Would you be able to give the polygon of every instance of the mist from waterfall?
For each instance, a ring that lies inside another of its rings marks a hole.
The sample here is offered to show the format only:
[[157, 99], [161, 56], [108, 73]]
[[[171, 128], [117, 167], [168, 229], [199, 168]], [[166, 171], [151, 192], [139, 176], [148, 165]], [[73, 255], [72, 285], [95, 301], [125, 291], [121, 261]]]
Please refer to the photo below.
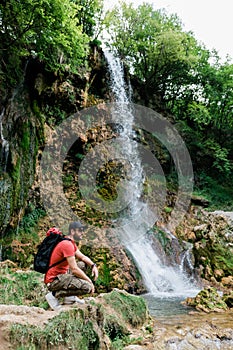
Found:
[[113, 119], [116, 123], [121, 125], [121, 132], [119, 137], [122, 141], [122, 147], [125, 157], [130, 164], [130, 171], [126, 194], [129, 198], [130, 208], [125, 218], [123, 218], [124, 223], [120, 226], [118, 231], [121, 241], [127, 250], [131, 253], [144, 281], [145, 286], [148, 292], [160, 297], [181, 296], [193, 295], [197, 293], [197, 288], [193, 285], [185, 274], [182, 268], [178, 267], [165, 266], [162, 262], [160, 258], [156, 253], [153, 248], [151, 240], [147, 232], [155, 223], [157, 219], [156, 214], [141, 200], [143, 181], [144, 183], [143, 165], [141, 162], [138, 150], [138, 144], [135, 140], [133, 128], [134, 117], [131, 102], [129, 98], [129, 93], [131, 90], [131, 86], [126, 84], [124, 77], [124, 72], [120, 60], [116, 54], [114, 54], [106, 48], [102, 48], [108, 65], [110, 76], [111, 90], [114, 95], [116, 106], [112, 111]]

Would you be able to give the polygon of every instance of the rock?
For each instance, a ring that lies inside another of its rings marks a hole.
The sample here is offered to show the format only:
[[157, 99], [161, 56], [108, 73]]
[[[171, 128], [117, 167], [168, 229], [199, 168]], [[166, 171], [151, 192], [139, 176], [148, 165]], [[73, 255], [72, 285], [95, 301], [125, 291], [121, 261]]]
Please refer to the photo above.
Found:
[[216, 288], [211, 287], [207, 287], [198, 293], [196, 297], [192, 298], [187, 298], [185, 302], [186, 302], [187, 305], [195, 307], [198, 311], [203, 311], [207, 313], [212, 312], [218, 312], [223, 311], [228, 309], [227, 305], [223, 299], [218, 293], [216, 289]]
[[223, 297], [224, 302], [226, 303], [229, 308], [233, 308], [233, 291], [229, 294], [224, 294]]
[[223, 277], [221, 280], [221, 282], [223, 285], [224, 286], [233, 288], [233, 276], [229, 276], [227, 277]]
[[193, 195], [191, 199], [192, 204], [204, 207], [207, 207], [209, 204], [209, 200], [207, 200], [207, 199], [200, 196], [195, 196]]
[[224, 276], [224, 271], [221, 269], [215, 269], [214, 271], [214, 275], [216, 278], [220, 278]]
[[196, 233], [200, 233], [207, 232], [208, 228], [208, 224], [200, 224], [202, 225], [195, 226], [193, 229], [194, 232]]

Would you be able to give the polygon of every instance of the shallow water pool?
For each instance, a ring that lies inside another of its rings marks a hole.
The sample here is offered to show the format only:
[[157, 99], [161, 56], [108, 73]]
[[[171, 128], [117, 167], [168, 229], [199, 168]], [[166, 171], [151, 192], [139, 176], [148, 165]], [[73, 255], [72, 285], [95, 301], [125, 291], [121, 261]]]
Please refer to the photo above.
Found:
[[188, 314], [190, 311], [194, 310], [192, 307], [186, 306], [180, 303], [186, 299], [186, 297], [170, 296], [172, 297], [159, 297], [152, 294], [145, 294], [141, 296], [146, 300], [151, 316], [155, 316], [157, 318], [162, 317], [166, 317], [184, 314]]

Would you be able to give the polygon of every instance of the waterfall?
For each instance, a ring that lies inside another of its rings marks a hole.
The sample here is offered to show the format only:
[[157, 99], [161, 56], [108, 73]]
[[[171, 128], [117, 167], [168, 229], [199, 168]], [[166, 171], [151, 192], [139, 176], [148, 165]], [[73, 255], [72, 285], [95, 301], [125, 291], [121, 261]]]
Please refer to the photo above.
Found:
[[0, 115], [0, 140], [2, 149], [1, 152], [1, 163], [0, 161], [3, 171], [6, 172], [7, 165], [9, 153], [9, 142], [4, 138], [3, 131], [3, 118], [5, 110], [4, 108], [2, 112]]
[[124, 79], [123, 67], [118, 57], [107, 49], [103, 48], [104, 53], [109, 69], [111, 85], [111, 89], [115, 98], [116, 106], [113, 110], [113, 120], [117, 123], [121, 125], [121, 132], [119, 137], [122, 141], [122, 149], [125, 157], [130, 164], [130, 171], [126, 194], [129, 197], [127, 203], [131, 202], [126, 216], [122, 219], [123, 223], [119, 229], [119, 236], [126, 249], [131, 253], [144, 281], [145, 286], [148, 292], [158, 296], [182, 296], [194, 294], [198, 291], [185, 275], [182, 269], [164, 265], [153, 249], [151, 239], [146, 233], [155, 223], [156, 219], [155, 215], [141, 199], [142, 195], [142, 188], [144, 179], [143, 166], [140, 160], [137, 142], [135, 140], [133, 128], [134, 117], [131, 102], [128, 96], [127, 91], [131, 92], [131, 86], [127, 86]]

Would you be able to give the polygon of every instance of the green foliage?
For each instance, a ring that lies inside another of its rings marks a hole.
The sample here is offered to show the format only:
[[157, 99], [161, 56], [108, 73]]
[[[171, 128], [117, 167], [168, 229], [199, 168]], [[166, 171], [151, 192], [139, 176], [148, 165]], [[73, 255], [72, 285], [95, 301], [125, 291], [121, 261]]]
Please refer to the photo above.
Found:
[[154, 10], [153, 6], [145, 3], [136, 8], [125, 1], [106, 14], [105, 25], [115, 47], [125, 66], [133, 77], [139, 91], [141, 101], [150, 106], [156, 106], [155, 93], [161, 107], [172, 112], [178, 128], [185, 140], [193, 160], [194, 170], [197, 174], [201, 169], [209, 171], [211, 176], [216, 178], [220, 176], [224, 179], [232, 178], [233, 168], [232, 164], [233, 144], [232, 138], [233, 124], [233, 64], [229, 61], [222, 63], [216, 51], [210, 52], [203, 45], [198, 43], [192, 33], [184, 31], [178, 17], [174, 15], [167, 15], [163, 10]]
[[111, 36], [113, 42], [124, 62], [144, 85], [147, 91], [152, 89], [165, 98], [165, 94], [170, 94], [174, 88], [173, 85], [179, 85], [187, 80], [190, 81], [192, 76], [191, 70], [195, 65], [197, 58], [194, 52], [197, 46], [195, 39], [188, 33], [183, 33], [181, 24], [176, 15], [169, 16], [163, 11], [154, 10], [152, 5], [144, 4], [135, 9], [131, 4], [127, 5], [125, 1], [121, 7], [115, 7], [113, 11], [109, 12], [106, 17], [105, 21], [107, 29]]
[[85, 317], [85, 313], [81, 310], [73, 309], [66, 312], [61, 313], [48, 322], [44, 328], [29, 326], [25, 327], [24, 325], [16, 324], [12, 324], [10, 331], [10, 341], [16, 346], [25, 346], [37, 349], [51, 349], [63, 346], [63, 347], [75, 350], [85, 350], [90, 349], [95, 350], [99, 350], [99, 338], [96, 332], [94, 331], [92, 322]]
[[219, 209], [224, 210], [233, 210], [233, 201], [232, 203], [233, 190], [230, 182], [223, 182], [222, 179], [220, 181], [211, 177], [204, 172], [201, 172], [196, 179], [196, 185], [194, 195], [200, 195], [207, 199], [210, 203], [207, 210], [215, 210]]
[[125, 336], [129, 334], [129, 332], [125, 325], [119, 321], [119, 317], [118, 317], [115, 315], [106, 315], [105, 319], [104, 326], [105, 331], [109, 338], [113, 341], [124, 338]]
[[43, 277], [42, 275], [36, 272], [32, 271], [14, 271], [9, 268], [5, 267], [1, 267], [1, 274], [0, 279], [1, 287], [0, 294], [0, 304], [4, 304], [11, 305], [9, 304], [20, 305], [24, 305], [42, 307], [47, 308], [48, 306], [46, 301], [44, 297], [45, 293], [44, 286], [42, 281]]
[[[81, 64], [83, 66], [89, 51], [88, 44], [90, 40], [88, 36], [83, 30], [83, 26], [85, 19], [79, 24], [80, 11], [84, 8], [80, 4], [70, 0], [26, 0], [22, 2], [14, 0], [4, 1], [0, 6], [0, 51], [2, 56], [3, 70], [12, 84], [19, 80], [22, 73], [22, 68], [23, 58], [35, 57], [44, 62], [47, 70], [57, 73], [61, 73], [65, 71], [76, 72]], [[91, 11], [93, 11], [98, 4], [94, 4]]]
[[45, 216], [44, 210], [40, 208], [36, 208], [32, 205], [29, 205], [27, 209], [25, 214], [22, 219], [18, 224], [16, 228], [9, 231], [7, 237], [4, 237], [1, 242], [3, 249], [3, 259], [9, 259], [19, 264], [20, 267], [28, 267], [33, 261], [35, 248], [38, 243], [37, 227], [39, 219]]
[[212, 263], [216, 269], [222, 269], [226, 274], [227, 275], [232, 275], [233, 273], [233, 258], [232, 253], [229, 249], [225, 247], [221, 244], [216, 244], [216, 245], [213, 250], [214, 251], [212, 259]]
[[75, 3], [80, 6], [80, 9], [78, 13], [78, 24], [82, 26], [84, 33], [85, 33], [90, 37], [97, 36], [98, 34], [98, 28], [96, 28], [97, 23], [99, 26], [102, 13], [103, 5], [103, 0], [75, 0]]
[[[165, 232], [161, 230], [156, 230], [156, 237], [162, 246], [165, 252], [167, 249], [168, 244], [169, 246], [170, 241], [168, 237], [167, 236], [166, 232]], [[166, 209], [165, 207], [165, 212], [167, 212]]]
[[37, 224], [40, 218], [44, 217], [46, 213], [45, 212], [44, 210], [40, 208], [35, 208], [32, 204], [28, 206], [25, 216], [23, 217], [19, 225], [18, 233], [19, 235], [22, 234], [30, 235], [30, 238], [33, 233], [35, 238], [35, 230], [37, 226]]
[[104, 288], [104, 290], [108, 291], [112, 289], [111, 283], [113, 279], [111, 272], [110, 263], [106, 253], [103, 253], [103, 258], [100, 269], [99, 270], [99, 276], [96, 282], [96, 285], [98, 289], [100, 289]]

